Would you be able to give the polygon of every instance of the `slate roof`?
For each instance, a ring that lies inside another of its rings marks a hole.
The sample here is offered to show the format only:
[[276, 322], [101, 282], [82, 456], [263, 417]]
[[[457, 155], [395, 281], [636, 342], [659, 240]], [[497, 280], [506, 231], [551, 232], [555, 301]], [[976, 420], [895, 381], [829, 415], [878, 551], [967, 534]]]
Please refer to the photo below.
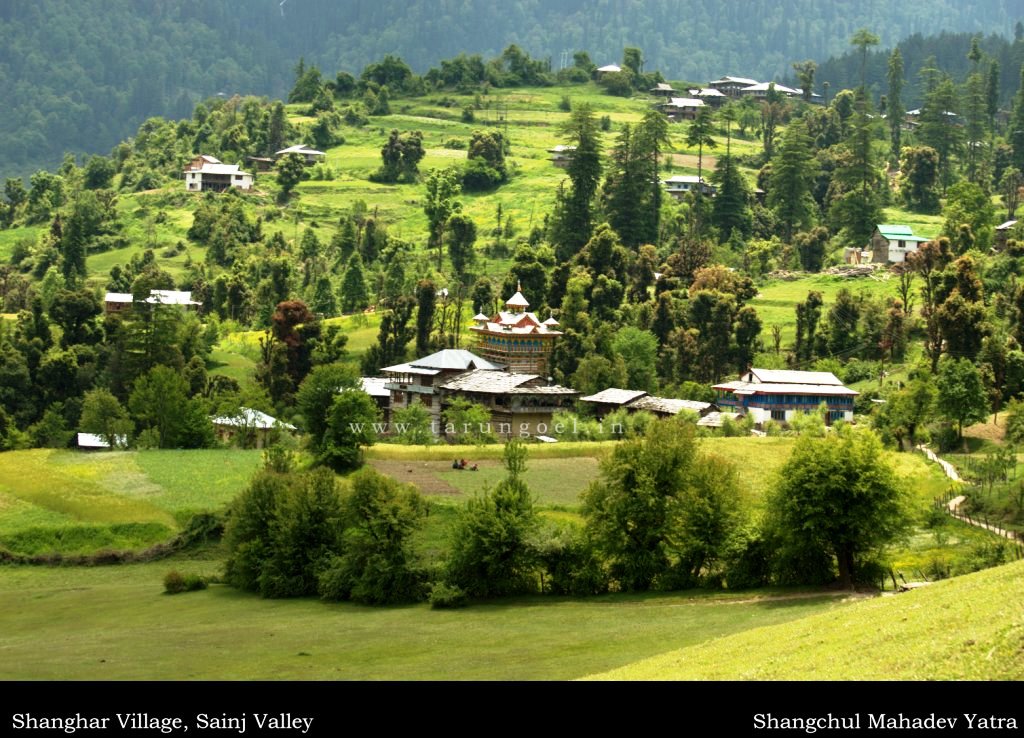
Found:
[[441, 389], [452, 391], [477, 392], [491, 394], [535, 394], [564, 395], [579, 394], [576, 390], [557, 385], [523, 386], [541, 378], [537, 374], [511, 374], [503, 371], [485, 370], [473, 370], [453, 377], [440, 385]]
[[711, 407], [711, 403], [652, 396], [644, 396], [630, 403], [628, 407], [632, 410], [646, 410], [651, 412], [675, 415], [685, 410], [697, 413], [701, 413]]
[[580, 401], [604, 404], [625, 405], [648, 394], [642, 391], [614, 388], [609, 388], [589, 396], [580, 398]]
[[724, 412], [714, 411], [701, 418], [697, 421], [697, 425], [703, 427], [713, 427], [715, 428], [722, 427], [725, 419], [736, 421], [740, 419], [741, 415], [737, 413]]

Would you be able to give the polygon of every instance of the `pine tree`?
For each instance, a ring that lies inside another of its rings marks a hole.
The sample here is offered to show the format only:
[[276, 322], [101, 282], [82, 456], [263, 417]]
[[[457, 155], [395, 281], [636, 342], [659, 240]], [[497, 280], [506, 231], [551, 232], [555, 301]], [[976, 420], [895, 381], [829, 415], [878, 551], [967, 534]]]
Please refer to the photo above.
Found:
[[814, 224], [815, 204], [810, 192], [814, 170], [811, 142], [806, 130], [806, 125], [802, 120], [793, 122], [785, 131], [777, 157], [773, 159], [767, 198], [768, 205], [773, 209], [784, 227], [784, 237], [787, 243], [792, 242], [793, 233]]
[[729, 240], [735, 232], [744, 238], [750, 235], [752, 224], [752, 217], [749, 205], [749, 191], [746, 181], [729, 154], [719, 160], [716, 170], [710, 178], [717, 188], [717, 192], [712, 204], [712, 223], [719, 229], [722, 240]]
[[340, 306], [343, 313], [350, 313], [363, 310], [369, 305], [369, 298], [362, 260], [357, 252], [352, 254], [347, 265], [341, 288], [340, 301]]
[[568, 192], [560, 188], [556, 206], [553, 227], [553, 239], [559, 260], [569, 260], [590, 240], [593, 229], [593, 200], [601, 175], [601, 143], [597, 120], [590, 106], [583, 103], [575, 108], [562, 132], [575, 148], [567, 168], [571, 186]]
[[887, 107], [888, 105], [887, 120], [890, 131], [890, 159], [894, 162], [899, 160], [901, 147], [901, 138], [904, 110], [901, 96], [904, 83], [904, 68], [902, 56], [899, 47], [895, 47], [889, 59], [887, 80], [888, 84]]

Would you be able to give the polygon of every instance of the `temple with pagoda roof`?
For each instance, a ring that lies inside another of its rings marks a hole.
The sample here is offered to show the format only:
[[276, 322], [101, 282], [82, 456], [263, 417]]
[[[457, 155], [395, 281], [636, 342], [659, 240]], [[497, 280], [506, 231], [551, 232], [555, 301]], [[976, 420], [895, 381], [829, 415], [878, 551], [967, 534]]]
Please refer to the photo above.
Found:
[[505, 303], [505, 309], [490, 317], [480, 314], [474, 317], [475, 324], [469, 329], [477, 335], [476, 353], [489, 361], [505, 365], [509, 372], [547, 376], [550, 357], [555, 341], [563, 333], [557, 329], [558, 323], [553, 317], [542, 322], [534, 313], [528, 311], [529, 304], [518, 285], [516, 293]]

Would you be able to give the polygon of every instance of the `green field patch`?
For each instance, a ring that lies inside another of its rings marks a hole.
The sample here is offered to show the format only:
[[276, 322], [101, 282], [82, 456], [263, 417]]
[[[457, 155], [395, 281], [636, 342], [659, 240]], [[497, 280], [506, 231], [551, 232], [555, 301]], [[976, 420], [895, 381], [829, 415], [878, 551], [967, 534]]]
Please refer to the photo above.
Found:
[[247, 484], [261, 463], [261, 452], [232, 449], [206, 449], [185, 451], [171, 450], [150, 450], [137, 452], [136, 463], [146, 476], [160, 491], [152, 499], [154, 504], [179, 517], [183, 513], [217, 510], [231, 501]]
[[86, 554], [104, 550], [132, 550], [144, 548], [169, 539], [175, 533], [170, 527], [161, 523], [120, 523], [108, 525], [72, 525], [33, 527], [9, 534], [0, 534], [0, 548], [27, 555], [46, 554], [59, 551], [62, 555]]
[[784, 624], [763, 626], [694, 647], [673, 651], [595, 676], [600, 679], [717, 680], [983, 680], [1024, 678], [1024, 623], [1021, 618], [1021, 601], [1024, 596], [1024, 561], [945, 581], [901, 595], [874, 598]]
[[[134, 464], [131, 453], [125, 452], [95, 454], [41, 449], [0, 454], [0, 492], [41, 508], [65, 515], [71, 520], [90, 523], [139, 523], [151, 522], [174, 526], [173, 518], [146, 498], [155, 491]], [[0, 520], [0, 530], [6, 530], [4, 522]]]
[[169, 568], [215, 574], [217, 562], [164, 562], [116, 567], [57, 569], [0, 566], [0, 653], [0, 679], [571, 679], [621, 666], [675, 648], [702, 643], [757, 626], [785, 622], [840, 606], [835, 597], [822, 596], [771, 605], [769, 599], [693, 593], [606, 596], [580, 600], [534, 597], [481, 604], [459, 611], [435, 611], [424, 605], [383, 608], [324, 603], [314, 599], [266, 600], [221, 586], [179, 597], [165, 597], [161, 582]]

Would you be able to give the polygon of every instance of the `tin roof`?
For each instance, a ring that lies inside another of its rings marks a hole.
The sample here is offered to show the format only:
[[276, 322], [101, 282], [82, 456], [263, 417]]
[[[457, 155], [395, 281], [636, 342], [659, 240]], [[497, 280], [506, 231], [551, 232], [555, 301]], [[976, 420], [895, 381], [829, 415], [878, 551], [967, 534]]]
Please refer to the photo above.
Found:
[[647, 395], [647, 393], [642, 391], [614, 388], [609, 388], [589, 396], [580, 398], [580, 401], [604, 404], [625, 405]]

